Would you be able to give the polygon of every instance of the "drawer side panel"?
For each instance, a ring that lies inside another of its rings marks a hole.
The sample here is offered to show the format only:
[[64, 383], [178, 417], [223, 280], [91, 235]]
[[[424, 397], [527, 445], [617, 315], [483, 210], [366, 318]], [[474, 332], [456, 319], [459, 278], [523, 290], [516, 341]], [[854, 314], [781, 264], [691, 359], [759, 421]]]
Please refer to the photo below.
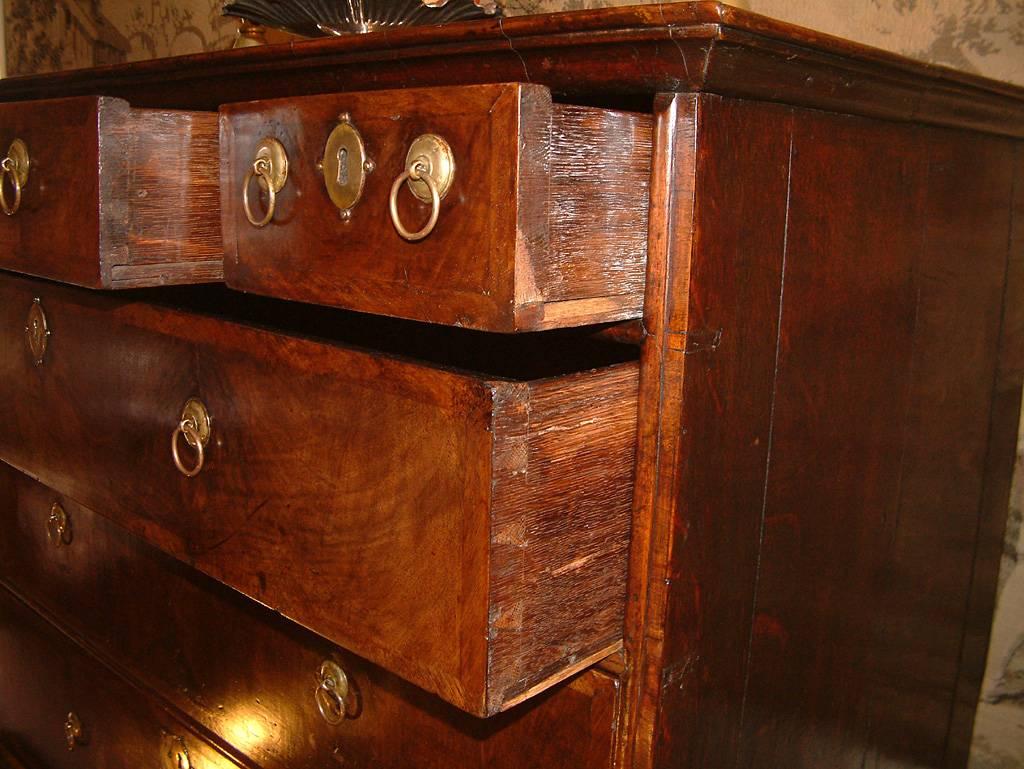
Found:
[[550, 252], [538, 254], [533, 260], [534, 272], [546, 303], [613, 296], [623, 311], [630, 309], [630, 318], [638, 315], [642, 307], [648, 235], [648, 211], [652, 141], [652, 118], [646, 115], [558, 104], [554, 106], [550, 149], [551, 221]]
[[488, 711], [503, 710], [597, 658], [617, 649], [621, 642], [634, 475], [638, 377], [636, 364], [629, 363], [610, 370], [589, 372], [569, 378], [510, 386], [499, 393], [495, 406], [495, 449], [491, 531]]
[[113, 288], [219, 281], [223, 279], [223, 249], [220, 214], [218, 117], [213, 113], [148, 110], [130, 110], [111, 120], [101, 115], [100, 148], [100, 258]]

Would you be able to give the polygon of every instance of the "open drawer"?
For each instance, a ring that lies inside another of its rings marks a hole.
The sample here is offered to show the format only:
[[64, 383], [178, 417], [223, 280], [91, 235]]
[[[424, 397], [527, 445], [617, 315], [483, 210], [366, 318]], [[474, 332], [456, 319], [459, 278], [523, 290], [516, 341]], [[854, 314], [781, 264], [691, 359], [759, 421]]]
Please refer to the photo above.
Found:
[[230, 286], [251, 292], [372, 313], [501, 332], [533, 330], [635, 318], [641, 314], [646, 256], [652, 121], [649, 115], [553, 103], [546, 87], [513, 83], [336, 94], [231, 104], [221, 107], [222, 201], [226, 280]]
[[[617, 349], [601, 367], [571, 374], [544, 343], [516, 378], [477, 373], [247, 326], [225, 320], [7, 276], [0, 278], [0, 398], [17, 405], [0, 435], [0, 458], [118, 522], [165, 550], [338, 643], [477, 715], [495, 714], [619, 648], [621, 642], [634, 463], [638, 367]], [[452, 347], [468, 331], [438, 328]], [[520, 359], [530, 350], [522, 337], [498, 337], [519, 345]]]
[[220, 232], [217, 116], [213, 113], [135, 109], [120, 99], [91, 96], [0, 104], [0, 152], [8, 152], [2, 177], [2, 206], [7, 216], [0, 216], [0, 268], [92, 288], [120, 288], [218, 281], [222, 279], [223, 249]]

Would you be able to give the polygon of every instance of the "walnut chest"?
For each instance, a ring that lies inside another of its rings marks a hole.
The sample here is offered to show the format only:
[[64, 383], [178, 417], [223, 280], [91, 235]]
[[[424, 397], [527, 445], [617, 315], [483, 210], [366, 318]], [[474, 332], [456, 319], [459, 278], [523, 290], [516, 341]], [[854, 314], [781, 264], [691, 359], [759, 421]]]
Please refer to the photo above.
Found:
[[2, 81], [0, 88], [0, 400], [0, 767], [472, 769], [666, 769], [965, 766], [992, 611], [1024, 372], [1024, 90], [905, 60], [705, 1], [403, 30]]

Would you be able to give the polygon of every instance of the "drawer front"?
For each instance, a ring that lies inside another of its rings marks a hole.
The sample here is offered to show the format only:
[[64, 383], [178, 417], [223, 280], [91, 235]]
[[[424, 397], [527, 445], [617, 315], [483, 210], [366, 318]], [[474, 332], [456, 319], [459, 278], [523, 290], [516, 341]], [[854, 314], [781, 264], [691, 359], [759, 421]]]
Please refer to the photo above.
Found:
[[[534, 769], [607, 769], [610, 765], [618, 681], [603, 672], [589, 671], [506, 714], [481, 721], [339, 649], [149, 547], [112, 522], [8, 468], [0, 468], [0, 521], [7, 534], [0, 541], [0, 579], [104, 654], [220, 738], [268, 769], [332, 765], [403, 769]], [[352, 687], [345, 719], [333, 725], [321, 717], [316, 702], [317, 673], [325, 659], [340, 663]], [[60, 537], [50, 520], [56, 503], [66, 524]]]
[[0, 718], [0, 741], [27, 767], [46, 767], [50, 769], [100, 767], [111, 769], [149, 767], [160, 769], [231, 769], [241, 765], [196, 734], [184, 721], [132, 686], [85, 653], [6, 590], [0, 586]]
[[[536, 85], [502, 84], [325, 95], [228, 105], [221, 109], [222, 173], [226, 279], [230, 285], [253, 292], [367, 312], [502, 332], [560, 327], [640, 317], [643, 294], [652, 128], [650, 116], [554, 104], [548, 89]], [[440, 137], [450, 150], [452, 172], [447, 193], [437, 205], [436, 225], [422, 240], [408, 241], [398, 230], [417, 231], [430, 221], [434, 203], [424, 186], [425, 201], [414, 195], [409, 180], [399, 179], [423, 149], [433, 170], [444, 165], [442, 152], [435, 158], [424, 135]], [[266, 141], [278, 142], [289, 168], [269, 219], [269, 188], [252, 169]], [[352, 194], [337, 204], [339, 172]]]
[[[123, 100], [99, 97], [76, 98], [0, 104], [0, 151], [27, 162], [27, 175], [12, 171], [3, 173], [3, 201], [11, 215], [0, 217], [0, 268], [93, 288], [118, 288], [222, 280], [223, 248], [220, 235], [217, 115], [210, 113], [133, 109]], [[7, 149], [16, 142], [27, 151], [24, 157]]]
[[[314, 630], [476, 714], [492, 714], [620, 647], [632, 489], [637, 373], [633, 362], [563, 377], [534, 381], [495, 380], [96, 294], [0, 277], [0, 398], [18, 405], [0, 436], [0, 458], [119, 522], [160, 547]], [[213, 422], [200, 473], [188, 478], [172, 462], [172, 442], [188, 472], [199, 462], [180, 429], [184, 405], [194, 397], [204, 403]], [[29, 351], [24, 330], [26, 312], [45, 314], [49, 333], [41, 359]]]

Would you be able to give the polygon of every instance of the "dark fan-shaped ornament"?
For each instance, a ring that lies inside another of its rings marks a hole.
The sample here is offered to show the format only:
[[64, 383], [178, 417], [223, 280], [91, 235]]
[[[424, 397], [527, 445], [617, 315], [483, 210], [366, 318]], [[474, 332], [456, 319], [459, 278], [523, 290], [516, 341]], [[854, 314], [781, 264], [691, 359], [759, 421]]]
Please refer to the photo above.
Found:
[[495, 0], [235, 0], [224, 5], [223, 15], [235, 16], [259, 25], [281, 29], [303, 36], [316, 37], [368, 32], [384, 27], [403, 25], [435, 25], [502, 15]]

